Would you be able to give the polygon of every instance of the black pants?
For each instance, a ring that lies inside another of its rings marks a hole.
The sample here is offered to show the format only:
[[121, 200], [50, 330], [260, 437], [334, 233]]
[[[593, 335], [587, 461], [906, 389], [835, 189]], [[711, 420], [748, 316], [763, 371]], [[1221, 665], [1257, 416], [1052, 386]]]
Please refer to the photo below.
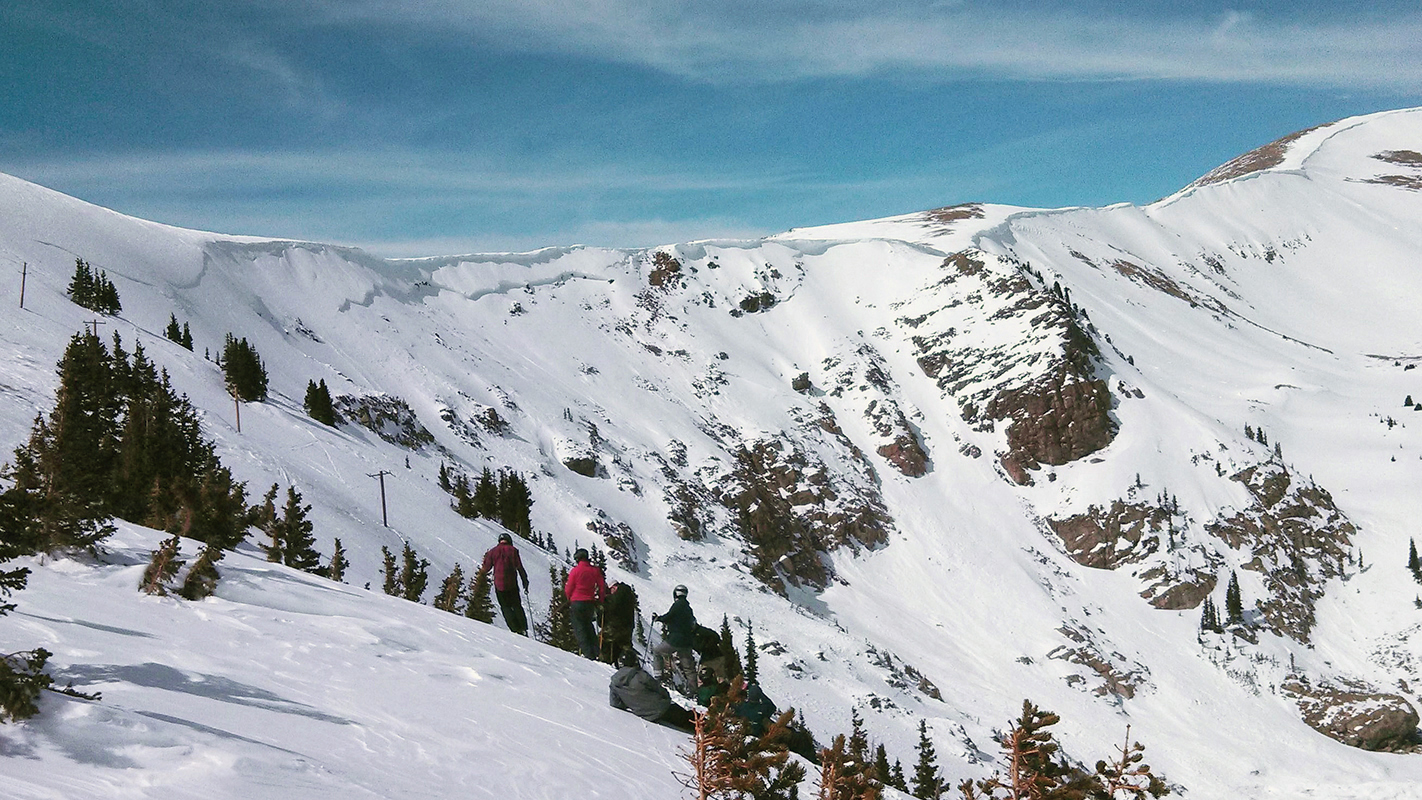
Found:
[[598, 656], [599, 646], [597, 635], [594, 627], [597, 605], [594, 601], [572, 601], [570, 605], [570, 614], [574, 635], [584, 657], [595, 660]]
[[495, 594], [502, 615], [510, 631], [522, 635], [527, 635], [527, 622], [519, 592], [516, 586], [507, 590], [495, 589]]

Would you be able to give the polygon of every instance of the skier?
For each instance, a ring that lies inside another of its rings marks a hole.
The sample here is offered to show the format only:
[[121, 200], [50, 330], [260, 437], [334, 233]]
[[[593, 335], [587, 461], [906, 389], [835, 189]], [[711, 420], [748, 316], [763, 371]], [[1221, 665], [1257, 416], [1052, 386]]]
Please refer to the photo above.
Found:
[[608, 590], [602, 572], [590, 563], [588, 551], [580, 547], [574, 554], [575, 566], [569, 573], [564, 588], [564, 593], [570, 604], [570, 614], [573, 630], [582, 654], [588, 659], [597, 660], [599, 653], [597, 634], [594, 628], [594, 621], [598, 606], [607, 598]]
[[696, 692], [695, 662], [693, 653], [694, 633], [697, 625], [693, 611], [687, 599], [688, 589], [683, 585], [678, 585], [673, 590], [674, 602], [666, 613], [652, 616], [653, 622], [661, 622], [665, 629], [663, 639], [654, 648], [658, 680], [669, 681], [674, 656], [685, 683], [685, 690], [688, 694]]
[[735, 707], [735, 714], [744, 719], [749, 723], [753, 735], [760, 736], [766, 731], [766, 721], [774, 715], [777, 709], [776, 705], [766, 696], [757, 682], [751, 682], [746, 688], [746, 699]]
[[698, 705], [709, 707], [711, 700], [716, 696], [726, 694], [729, 690], [729, 685], [721, 681], [710, 667], [702, 667], [699, 676], [699, 686], [697, 694]]
[[710, 669], [718, 681], [723, 682], [728, 681], [726, 657], [722, 650], [722, 644], [720, 636], [716, 631], [701, 625], [697, 625], [694, 632], [693, 647], [697, 654], [702, 676]]
[[634, 589], [630, 586], [620, 582], [610, 584], [608, 597], [603, 606], [603, 624], [601, 634], [601, 660], [610, 664], [617, 664], [623, 652], [632, 647], [633, 636], [637, 615], [637, 597]]
[[643, 669], [635, 651], [629, 648], [622, 654], [621, 667], [612, 676], [609, 689], [609, 703], [614, 708], [629, 711], [646, 720], [689, 733], [694, 731], [694, 722], [687, 710], [672, 702], [668, 690]]
[[513, 546], [511, 537], [507, 532], [498, 536], [498, 544], [485, 553], [481, 571], [488, 573], [492, 568], [494, 590], [501, 613], [510, 631], [517, 634], [527, 636], [527, 622], [518, 588], [518, 580], [522, 582], [524, 592], [528, 592], [529, 578], [522, 564], [518, 550]]

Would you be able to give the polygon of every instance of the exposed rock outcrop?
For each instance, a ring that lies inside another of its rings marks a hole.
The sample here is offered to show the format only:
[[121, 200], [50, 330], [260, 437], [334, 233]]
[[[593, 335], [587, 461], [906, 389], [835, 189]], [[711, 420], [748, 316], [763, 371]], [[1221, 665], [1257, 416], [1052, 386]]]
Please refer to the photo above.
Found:
[[1400, 695], [1381, 693], [1355, 682], [1313, 684], [1306, 676], [1291, 676], [1280, 687], [1283, 693], [1297, 702], [1304, 722], [1322, 734], [1347, 745], [1367, 750], [1400, 752], [1413, 750], [1419, 745], [1418, 714], [1413, 705]]
[[1269, 595], [1256, 604], [1269, 630], [1306, 644], [1315, 621], [1314, 605], [1322, 595], [1325, 581], [1343, 575], [1356, 529], [1335, 505], [1329, 492], [1309, 481], [1300, 479], [1276, 460], [1245, 469], [1230, 477], [1244, 485], [1256, 501], [1251, 507], [1206, 526], [1208, 531], [1236, 549], [1244, 548], [1254, 555], [1242, 568], [1262, 574]]
[[[1079, 324], [1068, 301], [1054, 291], [1038, 290], [1011, 259], [1001, 259], [992, 267], [983, 252], [968, 249], [950, 256], [942, 265], [948, 274], [909, 306], [924, 309], [922, 315], [902, 317], [899, 323], [916, 331], [911, 337], [918, 351], [918, 364], [959, 407], [965, 420], [987, 430], [996, 422], [1007, 421], [1008, 452], [1001, 458], [1005, 471], [1017, 483], [1027, 483], [1027, 472], [1043, 464], [1066, 464], [1102, 449], [1112, 441], [1118, 428], [1110, 413], [1113, 402], [1108, 383], [1095, 375], [1100, 349]], [[1012, 346], [983, 347], [982, 342], [1009, 342]]]

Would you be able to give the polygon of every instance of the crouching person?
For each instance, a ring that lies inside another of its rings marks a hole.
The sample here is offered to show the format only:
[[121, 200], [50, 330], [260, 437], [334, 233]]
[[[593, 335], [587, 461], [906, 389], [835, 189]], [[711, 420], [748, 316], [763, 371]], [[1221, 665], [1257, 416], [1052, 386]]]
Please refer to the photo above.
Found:
[[629, 711], [646, 720], [689, 733], [694, 731], [694, 722], [688, 711], [672, 702], [668, 690], [641, 667], [636, 652], [629, 649], [623, 653], [620, 668], [611, 678], [609, 696], [610, 705], [615, 708]]

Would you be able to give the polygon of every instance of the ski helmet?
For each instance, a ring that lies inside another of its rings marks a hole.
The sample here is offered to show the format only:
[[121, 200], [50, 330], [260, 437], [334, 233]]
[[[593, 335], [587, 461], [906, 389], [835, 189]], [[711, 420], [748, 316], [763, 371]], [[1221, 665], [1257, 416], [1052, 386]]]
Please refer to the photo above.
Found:
[[501, 533], [498, 537], [498, 542], [501, 544], [512, 544], [512, 540], [510, 534], [506, 533]]
[[688, 596], [688, 588], [684, 585], [677, 585], [674, 589], [673, 594], [674, 598], [683, 598]]

